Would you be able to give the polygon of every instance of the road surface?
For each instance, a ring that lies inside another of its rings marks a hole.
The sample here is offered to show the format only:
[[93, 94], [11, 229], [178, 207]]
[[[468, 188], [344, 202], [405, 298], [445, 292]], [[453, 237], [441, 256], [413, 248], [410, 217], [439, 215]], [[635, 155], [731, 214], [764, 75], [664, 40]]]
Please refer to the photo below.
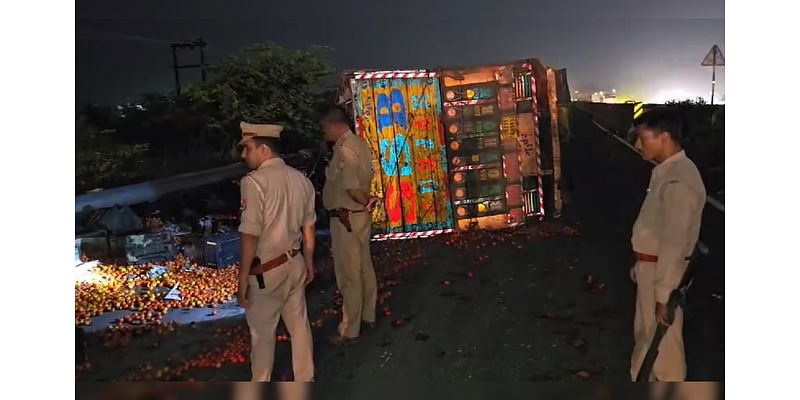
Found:
[[[372, 251], [382, 287], [379, 292], [384, 297], [376, 330], [364, 334], [358, 343], [344, 348], [332, 348], [325, 339], [335, 331], [337, 315], [324, 315], [337, 308], [334, 277], [327, 256], [318, 262], [320, 273], [308, 292], [311, 321], [321, 320], [322, 326], [314, 329], [317, 382], [337, 381], [336, 398], [359, 398], [371, 388], [347, 383], [411, 380], [496, 382], [565, 381], [624, 382], [628, 380], [635, 290], [627, 272], [633, 263], [628, 234], [645, 192], [650, 166], [594, 126], [584, 115], [573, 113], [573, 138], [563, 145], [564, 171], [570, 182], [569, 202], [560, 221], [546, 221], [511, 231], [458, 234], [425, 239], [373, 243]], [[175, 380], [224, 381], [249, 379], [249, 363], [239, 357], [246, 356], [246, 323], [242, 317], [186, 326], [162, 336], [147, 334], [134, 338], [127, 346], [108, 350], [94, 337], [90, 339], [91, 369], [78, 373], [78, 381], [155, 379], [158, 368], [170, 368], [159, 375]], [[691, 290], [685, 328], [689, 380], [724, 380], [724, 216], [707, 206], [702, 238], [712, 251]], [[274, 380], [291, 379], [289, 342], [278, 342]], [[204, 360], [190, 365], [201, 365], [173, 374], [190, 360]]]

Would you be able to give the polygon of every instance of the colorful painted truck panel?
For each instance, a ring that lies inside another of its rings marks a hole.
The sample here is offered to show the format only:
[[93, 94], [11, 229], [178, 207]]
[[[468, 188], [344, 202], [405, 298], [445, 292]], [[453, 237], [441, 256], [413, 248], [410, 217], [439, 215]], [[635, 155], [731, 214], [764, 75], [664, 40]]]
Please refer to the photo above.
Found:
[[[544, 217], [543, 176], [553, 175], [557, 183], [560, 175], [559, 139], [549, 114], [556, 112], [552, 100], [555, 76], [536, 59], [467, 69], [395, 71], [360, 71], [346, 75], [339, 93], [339, 101], [353, 113], [358, 134], [365, 138], [372, 148], [374, 176], [371, 193], [383, 200], [373, 215], [373, 239], [423, 237], [459, 229], [501, 229]], [[558, 215], [561, 199], [555, 194], [554, 215]], [[542, 166], [543, 153], [548, 162], [552, 159], [554, 165]], [[546, 136], [546, 147], [540, 143], [540, 135]]]
[[411, 77], [397, 76], [391, 74], [358, 76], [350, 80], [357, 131], [372, 146], [375, 177], [372, 184], [372, 194], [381, 199], [381, 204], [373, 214], [373, 235], [382, 235], [446, 230], [453, 227], [452, 211], [447, 181], [447, 166], [442, 162], [446, 155], [443, 145], [440, 119], [441, 109], [438, 77], [432, 73], [420, 73]]
[[535, 83], [530, 66], [521, 64], [480, 67], [473, 69], [447, 70], [443, 72], [443, 119], [447, 144], [447, 162], [451, 177], [451, 192], [456, 223], [459, 230], [474, 227], [482, 229], [498, 229], [520, 224], [530, 217], [540, 217], [544, 215], [541, 199], [541, 170], [539, 160], [536, 124]]

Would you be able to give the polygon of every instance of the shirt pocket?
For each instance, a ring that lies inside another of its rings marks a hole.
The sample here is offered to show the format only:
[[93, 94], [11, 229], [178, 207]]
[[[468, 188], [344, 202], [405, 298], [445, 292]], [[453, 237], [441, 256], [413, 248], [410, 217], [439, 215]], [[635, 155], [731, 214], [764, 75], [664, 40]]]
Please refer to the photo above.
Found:
[[340, 158], [338, 156], [334, 156], [331, 160], [326, 171], [326, 178], [333, 180], [340, 180], [342, 176], [342, 172], [344, 169], [344, 161]]
[[338, 162], [338, 160], [334, 158], [329, 163], [326, 169], [326, 180], [330, 181], [334, 181], [338, 178], [339, 174], [340, 168], [337, 168]]

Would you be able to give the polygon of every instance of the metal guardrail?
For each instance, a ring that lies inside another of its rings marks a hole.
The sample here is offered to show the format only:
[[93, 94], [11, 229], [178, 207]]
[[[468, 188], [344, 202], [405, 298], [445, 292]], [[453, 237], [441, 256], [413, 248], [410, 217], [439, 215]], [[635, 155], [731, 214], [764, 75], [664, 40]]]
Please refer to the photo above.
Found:
[[[620, 143], [621, 143], [631, 150], [639, 154], [635, 147], [622, 138], [616, 135], [593, 119], [589, 113], [586, 114], [589, 115], [591, 122], [596, 126], [602, 131], [615, 139]], [[706, 200], [708, 204], [723, 213], [724, 213], [724, 204], [710, 196], [707, 196]], [[698, 239], [697, 246], [703, 255], [707, 255], [709, 253], [709, 249], [707, 245], [702, 241]], [[657, 164], [651, 160], [650, 163], [654, 165]]]
[[[612, 137], [622, 144], [629, 148], [631, 150], [638, 153], [635, 147], [622, 138], [616, 135], [612, 132], [600, 124], [589, 115], [592, 123], [605, 133]], [[706, 200], [709, 205], [720, 211], [724, 213], [724, 204], [720, 201], [710, 196], [707, 196]], [[654, 165], [657, 164], [651, 160], [650, 163]]]
[[[87, 207], [98, 209], [152, 202], [168, 194], [220, 182], [227, 179], [237, 179], [245, 175], [249, 171], [244, 163], [236, 163], [231, 165], [182, 174], [174, 176], [85, 194], [75, 197], [75, 209], [76, 213], [83, 211]], [[323, 155], [322, 151], [311, 149], [305, 149], [294, 153], [280, 155], [287, 164], [303, 172], [311, 179], [316, 171]]]
[[87, 207], [97, 209], [151, 202], [155, 201], [167, 194], [179, 191], [215, 183], [227, 179], [232, 179], [243, 176], [248, 170], [243, 163], [237, 163], [232, 165], [178, 175], [171, 177], [84, 194], [75, 198], [75, 209], [76, 213]]

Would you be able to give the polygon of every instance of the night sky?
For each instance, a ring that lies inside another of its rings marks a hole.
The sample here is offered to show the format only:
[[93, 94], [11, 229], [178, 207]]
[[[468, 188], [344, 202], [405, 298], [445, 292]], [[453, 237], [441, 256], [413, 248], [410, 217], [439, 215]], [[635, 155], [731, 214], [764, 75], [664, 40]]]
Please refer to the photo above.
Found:
[[[710, 97], [711, 69], [699, 64], [712, 45], [718, 44], [724, 53], [724, 0], [555, 0], [501, 1], [489, 0], [377, 2], [364, 0], [284, 2], [259, 0], [144, 0], [132, 1], [76, 0], [76, 100], [78, 107], [86, 103], [113, 104], [133, 99], [142, 92], [166, 92], [174, 89], [170, 42], [202, 35], [209, 43], [207, 59], [211, 62], [249, 45], [267, 40], [290, 49], [322, 44], [333, 48], [329, 55], [337, 68], [391, 69], [468, 66], [534, 57], [553, 67], [567, 68], [571, 89], [586, 92], [616, 89], [621, 96], [650, 101], [680, 98]], [[717, 101], [724, 98], [724, 68], [717, 68]], [[182, 82], [199, 80], [199, 71], [183, 71]], [[197, 53], [186, 52], [181, 63], [196, 63]]]

